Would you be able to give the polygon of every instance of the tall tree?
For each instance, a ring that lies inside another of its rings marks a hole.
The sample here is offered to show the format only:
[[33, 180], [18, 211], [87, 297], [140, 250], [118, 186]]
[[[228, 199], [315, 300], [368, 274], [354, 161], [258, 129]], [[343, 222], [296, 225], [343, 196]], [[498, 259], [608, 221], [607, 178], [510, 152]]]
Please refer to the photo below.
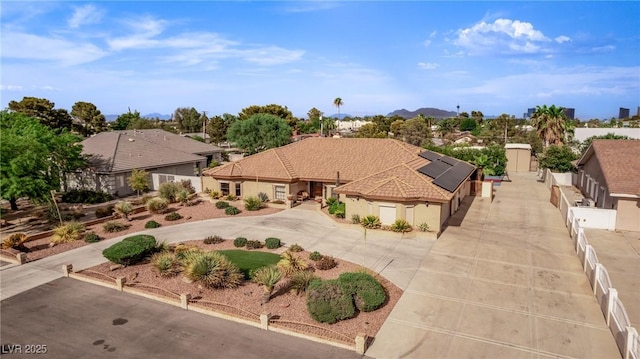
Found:
[[431, 131], [426, 121], [421, 117], [416, 117], [409, 120], [405, 121], [400, 133], [402, 140], [413, 145], [419, 146], [423, 146], [427, 140], [431, 137]]
[[0, 197], [9, 201], [12, 209], [17, 209], [17, 199], [25, 197], [37, 202], [46, 200], [51, 190], [59, 190], [67, 173], [82, 167], [86, 164], [82, 154], [81, 138], [65, 131], [58, 133], [38, 121], [21, 113], [2, 111], [0, 115], [0, 129], [2, 133], [2, 140], [0, 144]]
[[316, 108], [314, 107], [308, 111], [307, 114], [309, 120], [311, 121], [315, 120], [319, 120], [322, 115], [322, 112]]
[[236, 146], [251, 154], [259, 152], [264, 150], [281, 146], [290, 142], [292, 131], [285, 120], [272, 114], [259, 113], [252, 116], [248, 119], [235, 122], [229, 127], [227, 135], [228, 139], [236, 144]]
[[278, 117], [285, 120], [289, 126], [294, 127], [297, 122], [297, 118], [293, 116], [293, 113], [285, 106], [274, 104], [264, 105], [266, 106], [253, 105], [242, 109], [238, 116], [239, 120], [245, 120], [251, 117], [256, 114], [270, 114]]
[[338, 97], [334, 99], [333, 104], [333, 105], [337, 107], [338, 111], [338, 120], [340, 120], [340, 109], [342, 105], [343, 107], [343, 100], [339, 97]]
[[537, 106], [532, 116], [531, 123], [539, 137], [541, 138], [545, 145], [545, 147], [552, 145], [557, 145], [562, 146], [565, 141], [565, 133], [568, 131], [572, 131], [572, 127], [567, 118], [563, 108], [561, 107], [542, 105], [544, 106]]
[[132, 123], [137, 123], [141, 119], [140, 114], [136, 109], [133, 113], [129, 110], [129, 111], [118, 116], [115, 121], [111, 125], [112, 130], [123, 130], [130, 129]]
[[149, 174], [144, 170], [133, 169], [130, 176], [127, 180], [130, 187], [137, 192], [138, 198], [141, 192], [149, 189], [150, 185]]
[[356, 138], [385, 138], [386, 134], [380, 130], [377, 124], [375, 123], [369, 123], [365, 124], [360, 127], [355, 135]]
[[183, 107], [175, 110], [173, 115], [173, 119], [177, 122], [177, 126], [179, 131], [185, 133], [189, 133], [202, 132], [203, 127], [203, 116], [205, 115], [199, 113], [194, 107], [189, 108]]
[[71, 130], [72, 126], [72, 119], [66, 109], [54, 109], [55, 104], [47, 99], [32, 97], [23, 97], [22, 101], [10, 101], [8, 105], [10, 111], [21, 113], [29, 117], [37, 119], [41, 123], [59, 133], [65, 130]]
[[93, 103], [88, 102], [78, 101], [73, 106], [70, 114], [79, 124], [79, 132], [84, 136], [88, 136], [100, 132], [105, 131], [107, 127], [105, 116], [97, 108]]

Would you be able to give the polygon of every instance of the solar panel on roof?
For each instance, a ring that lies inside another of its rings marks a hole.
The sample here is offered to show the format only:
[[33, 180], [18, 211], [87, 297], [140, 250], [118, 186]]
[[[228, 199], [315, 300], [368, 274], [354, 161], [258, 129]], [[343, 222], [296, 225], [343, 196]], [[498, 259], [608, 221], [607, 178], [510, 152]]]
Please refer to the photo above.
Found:
[[432, 178], [436, 178], [441, 175], [446, 171], [452, 167], [450, 165], [440, 161], [434, 161], [418, 169], [418, 173], [419, 172]]
[[448, 156], [442, 156], [444, 157], [440, 158], [440, 161], [444, 162], [452, 166], [460, 162], [456, 159]]
[[419, 156], [433, 162], [441, 157], [442, 157], [442, 155], [435, 152], [429, 151], [424, 151], [419, 154]]
[[441, 187], [450, 192], [454, 192], [457, 187], [474, 171], [474, 167], [464, 162], [459, 162], [448, 170], [441, 175], [434, 179], [433, 183]]

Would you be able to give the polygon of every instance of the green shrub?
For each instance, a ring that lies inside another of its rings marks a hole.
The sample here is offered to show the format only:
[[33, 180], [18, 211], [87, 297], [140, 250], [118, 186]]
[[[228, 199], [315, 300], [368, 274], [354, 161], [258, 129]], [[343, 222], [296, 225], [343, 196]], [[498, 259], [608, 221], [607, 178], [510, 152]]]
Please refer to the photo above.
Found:
[[175, 202], [179, 191], [183, 189], [182, 186], [174, 182], [166, 182], [161, 184], [158, 190], [158, 194], [160, 198], [166, 199], [169, 203]]
[[293, 252], [287, 251], [282, 254], [281, 259], [277, 264], [277, 265], [281, 272], [285, 276], [289, 276], [297, 272], [303, 271], [308, 268], [308, 263], [300, 257], [293, 254]]
[[103, 256], [113, 263], [125, 265], [130, 265], [140, 261], [155, 250], [156, 246], [156, 241], [154, 237], [149, 235], [135, 235], [124, 239], [120, 242], [114, 244], [106, 249], [102, 252]]
[[116, 221], [109, 221], [103, 224], [103, 229], [107, 232], [109, 233], [113, 233], [126, 230], [129, 226], [129, 225]]
[[269, 199], [267, 194], [263, 192], [259, 192], [257, 196], [262, 202], [268, 202]]
[[299, 271], [293, 273], [290, 278], [289, 285], [289, 289], [293, 292], [298, 295], [306, 292], [311, 282], [319, 279], [313, 272], [307, 271]]
[[188, 194], [192, 194], [196, 192], [195, 188], [192, 184], [191, 180], [187, 179], [183, 180], [181, 180], [180, 185], [180, 187], [188, 192]]
[[162, 251], [154, 254], [151, 258], [151, 264], [158, 270], [160, 275], [164, 277], [170, 277], [176, 275], [179, 271], [179, 262], [174, 253], [167, 251]]
[[423, 232], [427, 232], [430, 231], [429, 225], [425, 222], [423, 222], [418, 225], [418, 229]]
[[62, 201], [65, 203], [78, 203], [95, 204], [107, 202], [113, 200], [113, 196], [109, 194], [102, 192], [98, 192], [90, 190], [72, 190], [67, 192], [62, 195]]
[[263, 247], [263, 243], [258, 240], [248, 240], [246, 244], [247, 249], [259, 249]]
[[192, 280], [197, 281], [208, 287], [223, 288], [236, 288], [244, 278], [243, 274], [237, 266], [228, 260], [226, 256], [214, 251], [209, 252], [204, 252], [194, 253], [185, 257], [183, 261], [184, 273], [186, 277]]
[[244, 237], [237, 237], [234, 241], [234, 246], [237, 247], [245, 247], [247, 244], [247, 239]]
[[394, 232], [399, 232], [404, 233], [412, 231], [412, 227], [409, 223], [409, 222], [403, 219], [398, 219], [392, 224], [391, 229]]
[[96, 218], [102, 218], [113, 215], [114, 206], [113, 205], [109, 205], [107, 206], [97, 207], [95, 211], [95, 214]]
[[369, 312], [377, 309], [385, 303], [387, 296], [384, 288], [372, 275], [362, 272], [348, 272], [340, 274], [338, 281], [341, 285], [344, 291], [350, 293], [353, 297], [357, 309], [364, 312]]
[[380, 228], [381, 224], [379, 217], [374, 215], [368, 215], [364, 217], [363, 216], [361, 223], [362, 226], [366, 228], [373, 229]]
[[213, 190], [208, 193], [209, 197], [213, 199], [218, 199], [220, 197], [220, 193], [217, 191]]
[[94, 232], [86, 232], [84, 236], [84, 241], [87, 243], [94, 243], [99, 242], [101, 238]]
[[146, 229], [150, 229], [157, 228], [161, 226], [161, 224], [153, 220], [151, 220], [145, 223], [145, 227]]
[[81, 238], [85, 230], [85, 225], [79, 222], [69, 222], [64, 224], [57, 227], [53, 230], [54, 234], [50, 242], [58, 244], [61, 243], [66, 243], [75, 241]]
[[183, 218], [184, 217], [177, 212], [172, 212], [168, 214], [163, 218], [168, 221], [173, 221], [178, 220]]
[[548, 168], [552, 172], [569, 172], [575, 169], [572, 162], [578, 158], [578, 155], [574, 153], [570, 146], [564, 146], [550, 145], [544, 152], [539, 161], [539, 166], [542, 168]]
[[148, 194], [145, 194], [141, 197], [140, 202], [142, 205], [146, 205], [146, 204], [149, 200], [153, 198], [153, 196]]
[[115, 213], [116, 213], [122, 218], [129, 220], [129, 214], [132, 212], [133, 208], [131, 203], [127, 201], [120, 201], [115, 204], [114, 209]]
[[307, 299], [306, 304], [310, 315], [314, 320], [324, 323], [332, 324], [338, 321], [351, 318], [355, 316], [355, 309], [352, 296], [344, 291], [338, 280], [326, 280], [328, 281], [313, 280], [309, 285], [307, 289]]
[[310, 259], [313, 261], [317, 261], [321, 259], [322, 259], [323, 256], [317, 251], [313, 251], [315, 252], [310, 253], [309, 258]]
[[249, 211], [256, 211], [262, 208], [263, 207], [263, 203], [258, 197], [252, 196], [248, 196], [250, 197], [245, 198], [244, 203], [245, 209]]
[[228, 202], [224, 201], [219, 201], [214, 205], [219, 209], [224, 209], [229, 207], [231, 205]]
[[360, 224], [361, 220], [359, 214], [353, 214], [351, 217], [352, 224]]
[[220, 165], [219, 161], [215, 160], [213, 161], [209, 164], [209, 168], [214, 168]]
[[192, 205], [189, 192], [185, 189], [183, 189], [179, 191], [176, 198], [183, 206], [188, 206]]
[[270, 237], [265, 240], [265, 244], [266, 248], [271, 249], [275, 249], [281, 247], [281, 241], [279, 238], [271, 237]]
[[232, 194], [229, 194], [224, 198], [228, 201], [235, 201], [237, 198], [238, 197]]
[[323, 256], [320, 260], [316, 261], [315, 264], [316, 268], [320, 270], [328, 270], [333, 268], [337, 266], [337, 263], [335, 259], [331, 256]]
[[331, 197], [326, 200], [326, 204], [329, 206], [331, 206], [338, 202], [338, 198], [336, 197]]
[[240, 211], [238, 208], [231, 206], [230, 206], [225, 209], [225, 214], [228, 215], [236, 215], [241, 212]]
[[203, 241], [204, 244], [218, 244], [224, 242], [224, 239], [221, 237], [217, 235], [213, 235], [215, 236], [210, 236], [206, 237]]
[[295, 252], [300, 252], [304, 251], [304, 248], [296, 243], [296, 244], [291, 245], [288, 250], [288, 251]]
[[154, 214], [160, 214], [164, 213], [167, 209], [168, 207], [169, 201], [163, 198], [156, 197], [148, 200], [146, 204], [146, 207], [148, 211]]

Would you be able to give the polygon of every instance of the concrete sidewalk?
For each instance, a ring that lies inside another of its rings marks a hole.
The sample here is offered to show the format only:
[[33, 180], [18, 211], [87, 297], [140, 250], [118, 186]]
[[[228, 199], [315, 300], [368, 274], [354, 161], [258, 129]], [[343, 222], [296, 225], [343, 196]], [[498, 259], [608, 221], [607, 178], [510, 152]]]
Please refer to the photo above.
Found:
[[[379, 273], [404, 290], [436, 240], [414, 239], [391, 239], [386, 232], [373, 233], [368, 231], [366, 245], [364, 239], [364, 231], [357, 229], [346, 229], [338, 227], [333, 221], [317, 211], [305, 209], [301, 207], [266, 216], [246, 217], [228, 217], [159, 228], [140, 232], [154, 235], [157, 240], [169, 243], [194, 239], [202, 239], [208, 236], [217, 235], [231, 239], [242, 236], [252, 239], [263, 240], [268, 237], [279, 237], [287, 246], [297, 242], [307, 250], [315, 251], [363, 265]], [[96, 243], [20, 266], [10, 265], [0, 267], [0, 301], [30, 289], [62, 277], [61, 265], [71, 263], [76, 271], [107, 261], [101, 254], [105, 248], [129, 235]]]
[[367, 355], [378, 358], [621, 358], [620, 354], [589, 285], [557, 209], [549, 203], [549, 191], [542, 183], [538, 183], [534, 173], [510, 174], [512, 182], [497, 186], [494, 200], [467, 197], [461, 210], [450, 220], [450, 224], [422, 262], [420, 268], [378, 334]]

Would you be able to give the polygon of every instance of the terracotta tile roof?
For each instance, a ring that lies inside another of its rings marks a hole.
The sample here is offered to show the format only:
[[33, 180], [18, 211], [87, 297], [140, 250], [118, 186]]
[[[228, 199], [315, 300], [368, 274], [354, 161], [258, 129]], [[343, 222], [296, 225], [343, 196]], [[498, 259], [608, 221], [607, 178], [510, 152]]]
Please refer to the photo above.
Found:
[[352, 182], [336, 190], [345, 193], [361, 193], [371, 197], [386, 198], [412, 198], [445, 200], [451, 198], [451, 193], [433, 184], [430, 178], [417, 172], [416, 169], [430, 162], [418, 156], [425, 149], [392, 139], [348, 138], [310, 138], [281, 147], [265, 151], [228, 164], [204, 171], [204, 174], [220, 179], [260, 179], [273, 181], [292, 182], [299, 180], [325, 182], [335, 182], [338, 171], [341, 183]]
[[596, 158], [602, 170], [609, 193], [620, 194], [640, 195], [640, 140], [615, 140], [595, 139], [592, 144], [583, 157], [579, 160], [578, 165], [583, 165], [589, 160], [592, 155]]
[[206, 155], [222, 151], [218, 148], [162, 130], [127, 130], [121, 131], [102, 132], [83, 141], [83, 153], [91, 156], [91, 161], [99, 172], [117, 172], [126, 171], [136, 168], [140, 169], [169, 166], [179, 164], [202, 161], [206, 159], [198, 154]]

